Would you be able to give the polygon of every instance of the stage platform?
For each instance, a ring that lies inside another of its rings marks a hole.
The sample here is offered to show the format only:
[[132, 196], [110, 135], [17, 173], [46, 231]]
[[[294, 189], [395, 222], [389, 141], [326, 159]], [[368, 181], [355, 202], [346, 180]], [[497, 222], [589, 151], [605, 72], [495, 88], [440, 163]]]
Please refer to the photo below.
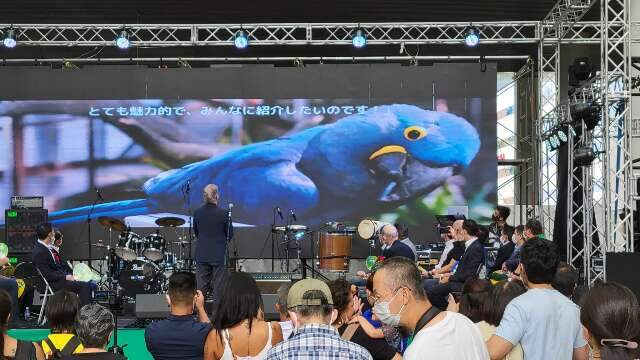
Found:
[[[129, 360], [153, 360], [153, 358], [147, 350], [144, 338], [144, 329], [118, 329], [118, 342], [120, 347], [125, 345], [124, 350], [125, 354]], [[49, 329], [12, 329], [7, 333], [11, 336], [21, 340], [36, 341], [40, 341], [48, 335], [50, 331]], [[113, 338], [109, 345], [113, 344]]]

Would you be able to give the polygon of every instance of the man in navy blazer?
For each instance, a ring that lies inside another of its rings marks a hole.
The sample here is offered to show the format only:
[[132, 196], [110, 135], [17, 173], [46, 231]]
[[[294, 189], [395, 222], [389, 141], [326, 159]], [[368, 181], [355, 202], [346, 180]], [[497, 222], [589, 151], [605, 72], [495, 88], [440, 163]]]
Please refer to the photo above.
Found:
[[454, 267], [455, 271], [452, 275], [442, 277], [439, 284], [427, 289], [427, 294], [429, 299], [434, 306], [443, 309], [447, 307], [448, 300], [447, 297], [452, 292], [459, 292], [463, 289], [464, 282], [473, 277], [477, 276], [480, 268], [484, 263], [485, 258], [484, 251], [484, 245], [477, 239], [478, 225], [474, 220], [467, 219], [462, 223], [461, 235], [464, 239], [465, 243], [465, 251], [458, 264]]
[[86, 282], [77, 281], [68, 267], [63, 261], [57, 250], [52, 246], [55, 236], [54, 230], [51, 223], [42, 223], [37, 227], [36, 232], [38, 239], [32, 251], [32, 263], [38, 268], [53, 290], [54, 292], [63, 289], [76, 293], [79, 297], [81, 305], [89, 304], [91, 299], [91, 287], [90, 283]]

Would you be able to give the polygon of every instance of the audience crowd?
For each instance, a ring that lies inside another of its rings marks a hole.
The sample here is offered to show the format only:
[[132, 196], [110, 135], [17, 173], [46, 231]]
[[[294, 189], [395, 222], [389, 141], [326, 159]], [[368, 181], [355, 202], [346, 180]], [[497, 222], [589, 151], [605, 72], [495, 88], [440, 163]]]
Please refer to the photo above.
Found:
[[[254, 278], [246, 273], [231, 273], [218, 289], [220, 297], [209, 314], [205, 308], [205, 296], [197, 289], [195, 274], [177, 271], [170, 278], [166, 300], [171, 313], [166, 319], [152, 322], [145, 331], [146, 347], [156, 360], [348, 359], [358, 360], [443, 359], [469, 360], [504, 359], [593, 359], [614, 360], [639, 358], [640, 310], [636, 296], [625, 286], [615, 283], [598, 283], [581, 296], [577, 296], [578, 272], [569, 264], [561, 263], [554, 244], [545, 239], [539, 222], [530, 219], [524, 226], [511, 227], [507, 223], [508, 209], [499, 207], [494, 214], [494, 223], [485, 228], [470, 220], [457, 220], [443, 236], [446, 246], [436, 267], [427, 271], [417, 266], [415, 249], [399, 238], [409, 239], [406, 229], [401, 229], [401, 237], [393, 225], [385, 226], [382, 241], [388, 256], [364, 277], [363, 298], [353, 283], [341, 278], [328, 282], [309, 278], [282, 285], [278, 290], [275, 308], [280, 321], [266, 321], [262, 295]], [[123, 357], [107, 351], [107, 345], [115, 329], [114, 316], [108, 309], [96, 304], [85, 305], [75, 293], [62, 289], [49, 298], [45, 315], [52, 332], [41, 342], [21, 341], [7, 335], [15, 300], [8, 292], [0, 289], [0, 359], [68, 359], [115, 360]], [[495, 255], [489, 257], [487, 249], [494, 249]]]

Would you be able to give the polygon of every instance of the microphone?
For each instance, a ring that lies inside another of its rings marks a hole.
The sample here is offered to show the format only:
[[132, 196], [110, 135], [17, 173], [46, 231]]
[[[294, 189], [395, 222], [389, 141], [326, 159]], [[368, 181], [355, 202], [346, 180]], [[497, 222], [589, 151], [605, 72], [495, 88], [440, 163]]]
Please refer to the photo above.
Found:
[[232, 210], [234, 206], [234, 204], [233, 203], [229, 203], [228, 206], [229, 215], [231, 215]]
[[285, 220], [284, 219], [281, 209], [278, 207], [276, 207], [277, 214], [278, 214], [281, 219], [281, 220]]
[[297, 218], [293, 210], [294, 209], [290, 209], [290, 214], [293, 219], [293, 220], [297, 222]]
[[105, 201], [101, 194], [100, 190], [99, 190], [96, 186], [95, 191], [99, 199], [103, 202], [105, 202]]

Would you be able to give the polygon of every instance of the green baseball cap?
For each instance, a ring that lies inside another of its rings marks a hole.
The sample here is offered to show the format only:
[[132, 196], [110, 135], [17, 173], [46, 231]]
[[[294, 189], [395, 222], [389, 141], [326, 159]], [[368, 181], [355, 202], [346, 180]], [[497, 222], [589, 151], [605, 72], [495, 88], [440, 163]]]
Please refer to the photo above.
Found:
[[316, 279], [308, 278], [299, 281], [292, 285], [288, 293], [287, 302], [289, 310], [290, 309], [300, 306], [317, 306], [325, 304], [333, 305], [332, 296], [328, 285], [322, 281]]

